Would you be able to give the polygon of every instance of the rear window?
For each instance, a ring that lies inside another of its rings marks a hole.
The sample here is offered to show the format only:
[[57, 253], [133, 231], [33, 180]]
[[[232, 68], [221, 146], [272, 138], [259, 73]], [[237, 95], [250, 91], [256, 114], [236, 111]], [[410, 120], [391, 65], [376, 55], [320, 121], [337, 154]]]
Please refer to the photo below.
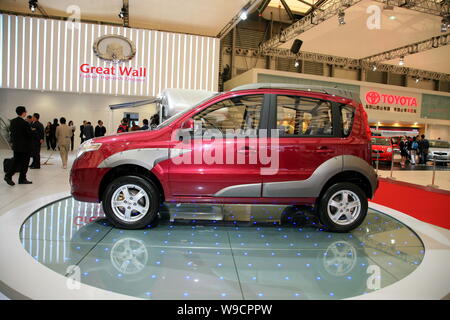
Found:
[[308, 97], [281, 95], [277, 95], [277, 120], [276, 124], [280, 137], [285, 136], [298, 136], [302, 137], [313, 136], [333, 136], [332, 117], [332, 108], [330, 102]]

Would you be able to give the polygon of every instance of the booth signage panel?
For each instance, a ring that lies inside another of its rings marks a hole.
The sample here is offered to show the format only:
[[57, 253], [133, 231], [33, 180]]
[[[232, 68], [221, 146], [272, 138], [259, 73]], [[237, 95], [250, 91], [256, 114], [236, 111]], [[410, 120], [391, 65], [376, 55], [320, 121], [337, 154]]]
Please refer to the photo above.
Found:
[[387, 113], [391, 115], [407, 115], [420, 117], [421, 105], [422, 99], [421, 94], [404, 91], [391, 90], [373, 87], [361, 87], [360, 92], [360, 96], [362, 103], [367, 111], [369, 112], [373, 111]]
[[192, 35], [94, 24], [1, 14], [0, 19], [0, 52], [1, 68], [0, 87], [20, 89], [137, 96], [155, 96], [166, 88], [173, 88], [218, 91], [220, 40], [216, 38]]

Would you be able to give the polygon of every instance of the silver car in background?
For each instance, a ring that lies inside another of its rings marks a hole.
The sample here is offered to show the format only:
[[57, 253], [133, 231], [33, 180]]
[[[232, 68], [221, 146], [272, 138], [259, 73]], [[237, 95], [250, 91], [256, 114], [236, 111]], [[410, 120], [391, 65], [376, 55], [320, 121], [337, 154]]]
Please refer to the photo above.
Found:
[[448, 141], [438, 140], [429, 140], [429, 152], [427, 158], [428, 161], [432, 161], [433, 157], [438, 165], [438, 163], [446, 165], [446, 163], [450, 162], [450, 144]]

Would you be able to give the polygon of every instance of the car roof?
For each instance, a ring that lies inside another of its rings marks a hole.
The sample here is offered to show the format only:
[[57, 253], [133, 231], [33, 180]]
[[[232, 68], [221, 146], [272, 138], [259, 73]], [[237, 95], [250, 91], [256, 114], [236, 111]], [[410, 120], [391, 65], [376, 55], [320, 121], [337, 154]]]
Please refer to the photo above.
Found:
[[229, 91], [253, 90], [256, 89], [279, 89], [296, 90], [316, 92], [347, 98], [355, 101], [361, 104], [361, 101], [358, 93], [353, 91], [336, 87], [335, 88], [323, 86], [301, 85], [296, 84], [276, 83], [255, 83], [251, 84], [248, 84], [236, 87]]

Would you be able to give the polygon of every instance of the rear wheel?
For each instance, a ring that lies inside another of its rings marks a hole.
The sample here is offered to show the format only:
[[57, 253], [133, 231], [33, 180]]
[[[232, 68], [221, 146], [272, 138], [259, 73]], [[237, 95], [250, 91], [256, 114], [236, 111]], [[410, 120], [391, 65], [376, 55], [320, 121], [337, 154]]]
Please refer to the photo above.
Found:
[[326, 190], [321, 199], [318, 200], [318, 216], [325, 229], [336, 232], [347, 232], [352, 230], [359, 226], [363, 221], [367, 214], [368, 206], [367, 196], [365, 194], [357, 185], [350, 183], [336, 183]]
[[156, 187], [149, 181], [143, 177], [130, 175], [117, 178], [110, 183], [106, 189], [102, 200], [103, 208], [108, 219], [114, 226], [126, 229], [138, 229], [146, 227], [154, 221], [157, 216], [160, 202], [159, 194]]

